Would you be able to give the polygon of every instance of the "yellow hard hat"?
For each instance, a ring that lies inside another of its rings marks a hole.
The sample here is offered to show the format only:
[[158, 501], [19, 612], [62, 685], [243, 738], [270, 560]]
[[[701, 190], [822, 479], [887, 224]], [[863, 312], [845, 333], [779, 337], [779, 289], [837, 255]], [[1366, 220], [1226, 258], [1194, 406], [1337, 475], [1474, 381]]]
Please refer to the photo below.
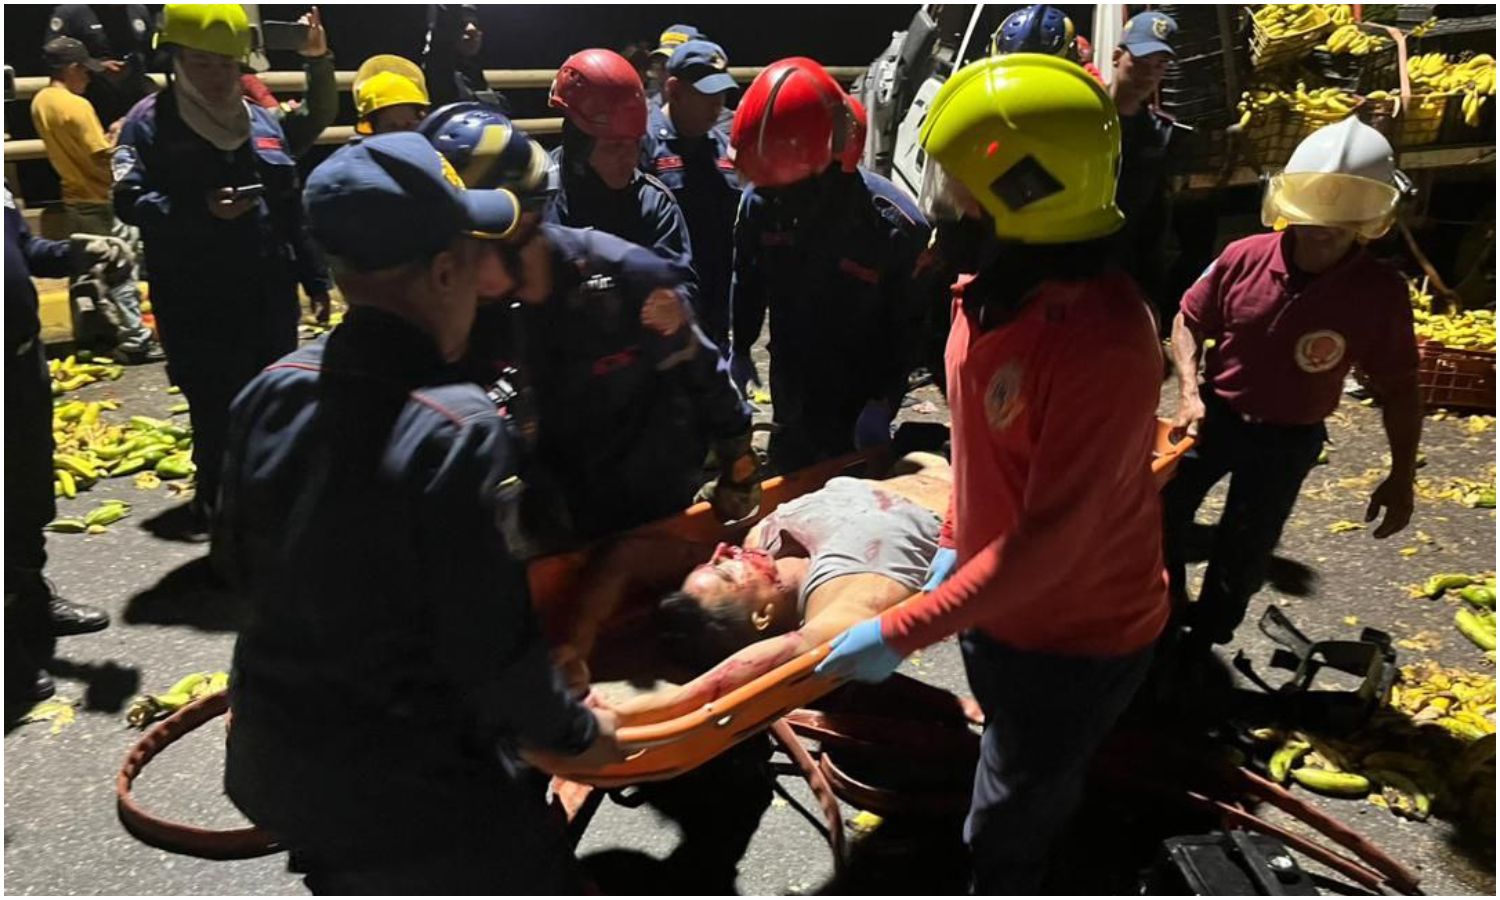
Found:
[[1020, 53], [982, 59], [960, 69], [939, 89], [920, 131], [920, 143], [929, 160], [924, 170], [923, 201], [930, 210], [939, 206], [955, 180], [994, 219], [997, 235], [1006, 239], [1039, 244], [1068, 243], [1096, 239], [1117, 231], [1125, 221], [1114, 200], [1121, 153], [1120, 123], [1113, 102], [1094, 78], [1074, 63], [1049, 55]]
[[362, 133], [369, 133], [369, 117], [379, 109], [404, 104], [427, 106], [430, 102], [423, 73], [417, 65], [402, 57], [389, 54], [382, 54], [368, 58], [357, 70], [353, 85], [354, 102], [360, 123], [355, 128]]
[[243, 7], [237, 4], [167, 4], [164, 8], [161, 28], [155, 38], [156, 44], [171, 44], [241, 60], [247, 57], [251, 48], [251, 35], [249, 22]]

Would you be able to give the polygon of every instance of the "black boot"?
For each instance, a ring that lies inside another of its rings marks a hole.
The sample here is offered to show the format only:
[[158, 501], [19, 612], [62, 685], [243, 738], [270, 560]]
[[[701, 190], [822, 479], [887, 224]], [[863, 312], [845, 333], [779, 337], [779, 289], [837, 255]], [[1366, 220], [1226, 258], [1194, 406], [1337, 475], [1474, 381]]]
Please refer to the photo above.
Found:
[[100, 608], [74, 602], [58, 596], [54, 593], [50, 600], [49, 611], [52, 633], [57, 636], [77, 635], [101, 631], [108, 627], [111, 621], [109, 614]]

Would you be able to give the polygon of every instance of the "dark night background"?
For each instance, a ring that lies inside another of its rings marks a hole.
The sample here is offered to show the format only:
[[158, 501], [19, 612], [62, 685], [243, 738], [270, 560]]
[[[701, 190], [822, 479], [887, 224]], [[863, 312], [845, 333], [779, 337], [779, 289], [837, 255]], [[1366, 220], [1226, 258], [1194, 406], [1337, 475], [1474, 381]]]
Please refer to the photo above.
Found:
[[[479, 12], [484, 35], [480, 58], [485, 68], [553, 68], [574, 51], [596, 45], [618, 50], [634, 42], [654, 43], [659, 33], [674, 22], [692, 23], [725, 47], [732, 65], [761, 65], [789, 55], [808, 55], [828, 65], [866, 65], [888, 44], [892, 31], [904, 29], [917, 8], [916, 4], [847, 6], [803, 5], [621, 5], [480, 5]], [[426, 5], [329, 4], [320, 6], [339, 70], [353, 70], [367, 55], [394, 52], [418, 62], [426, 29]], [[7, 4], [4, 11], [5, 61], [20, 76], [44, 74], [39, 46], [52, 6]], [[56, 197], [56, 178], [44, 161], [20, 165], [24, 196], [34, 202]], [[547, 116], [543, 90], [508, 92], [516, 116]], [[35, 137], [25, 102], [6, 104], [6, 132], [12, 138]], [[307, 10], [306, 6], [260, 5], [261, 19], [292, 21]], [[272, 70], [300, 69], [300, 58], [292, 53], [273, 53]], [[352, 105], [346, 92], [339, 124], [353, 123]], [[315, 164], [330, 148], [317, 148], [306, 161]]]

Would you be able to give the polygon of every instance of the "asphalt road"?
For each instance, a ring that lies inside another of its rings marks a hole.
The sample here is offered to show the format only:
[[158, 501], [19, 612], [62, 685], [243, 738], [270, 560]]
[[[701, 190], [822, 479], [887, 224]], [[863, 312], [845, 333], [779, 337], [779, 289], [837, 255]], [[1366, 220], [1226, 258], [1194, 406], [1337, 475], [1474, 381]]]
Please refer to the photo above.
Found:
[[[107, 496], [128, 499], [134, 512], [105, 535], [52, 535], [49, 574], [65, 596], [106, 607], [116, 620], [106, 632], [62, 639], [56, 664], [59, 696], [82, 700], [77, 719], [54, 734], [45, 722], [11, 727], [5, 737], [5, 891], [20, 894], [283, 894], [304, 891], [280, 855], [250, 861], [216, 862], [176, 856], [148, 847], [127, 834], [115, 818], [113, 778], [137, 734], [124, 723], [124, 709], [135, 692], [161, 691], [186, 672], [228, 668], [238, 612], [227, 597], [204, 588], [199, 577], [206, 546], [160, 539], [153, 532], [183, 501], [166, 490], [142, 491], [126, 477], [61, 504], [61, 514], [82, 514]], [[816, 809], [801, 782], [781, 777], [786, 795], [767, 793], [764, 781], [744, 775], [761, 761], [750, 750], [638, 809], [605, 800], [578, 848], [608, 892], [679, 892], [780, 894], [846, 890], [876, 893], [957, 890], [950, 833], [930, 828], [915, 851], [898, 837], [899, 823], [888, 823], [866, 844], [843, 881], [835, 881], [831, 857], [808, 810]], [[1494, 665], [1452, 628], [1452, 602], [1409, 599], [1405, 587], [1437, 571], [1482, 571], [1495, 566], [1495, 514], [1446, 501], [1420, 500], [1414, 526], [1404, 534], [1378, 543], [1365, 531], [1330, 534], [1332, 522], [1360, 519], [1384, 450], [1376, 412], [1348, 399], [1332, 423], [1331, 465], [1316, 470], [1285, 536], [1270, 586], [1256, 599], [1237, 646], [1258, 660], [1268, 658], [1270, 646], [1251, 625], [1268, 602], [1278, 604], [1313, 637], [1351, 637], [1365, 624], [1382, 628], [1425, 649], [1402, 649], [1402, 662], [1425, 658], [1492, 673]], [[1314, 799], [1418, 871], [1431, 894], [1494, 894], [1493, 852], [1466, 850], [1448, 822], [1406, 823], [1364, 802]], [[158, 813], [205, 826], [226, 827], [242, 821], [220, 791], [223, 725], [215, 722], [159, 757], [137, 785], [140, 801]], [[1438, 481], [1453, 476], [1494, 480], [1495, 430], [1470, 431], [1467, 419], [1428, 419], [1423, 476]], [[121, 382], [88, 387], [71, 397], [121, 400], [122, 409], [108, 416], [163, 415], [177, 398], [166, 395], [163, 367], [133, 368]], [[910, 659], [905, 671], [944, 688], [963, 690], [963, 671], [951, 641]], [[920, 390], [903, 418], [942, 421], [947, 416], [933, 388]], [[1089, 854], [1125, 835], [1129, 822], [1095, 819], [1105, 838], [1082, 847]], [[1202, 514], [1209, 520], [1222, 489]]]

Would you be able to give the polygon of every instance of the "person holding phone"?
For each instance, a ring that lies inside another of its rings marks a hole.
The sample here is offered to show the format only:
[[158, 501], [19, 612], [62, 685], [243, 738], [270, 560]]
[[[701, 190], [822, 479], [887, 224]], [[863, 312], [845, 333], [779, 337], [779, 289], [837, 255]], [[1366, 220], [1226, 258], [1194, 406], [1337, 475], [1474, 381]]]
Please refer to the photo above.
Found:
[[246, 101], [239, 84], [240, 64], [250, 50], [250, 27], [242, 7], [232, 4], [168, 4], [164, 11], [160, 43], [171, 53], [172, 71], [168, 87], [136, 107], [128, 116], [112, 158], [114, 208], [121, 219], [141, 229], [151, 278], [152, 298], [171, 377], [191, 405], [197, 484], [187, 534], [203, 534], [216, 496], [229, 405], [234, 396], [263, 367], [296, 347], [299, 314], [298, 281], [312, 294], [327, 294], [330, 285], [305, 226], [298, 173], [281, 128], [273, 114]]

